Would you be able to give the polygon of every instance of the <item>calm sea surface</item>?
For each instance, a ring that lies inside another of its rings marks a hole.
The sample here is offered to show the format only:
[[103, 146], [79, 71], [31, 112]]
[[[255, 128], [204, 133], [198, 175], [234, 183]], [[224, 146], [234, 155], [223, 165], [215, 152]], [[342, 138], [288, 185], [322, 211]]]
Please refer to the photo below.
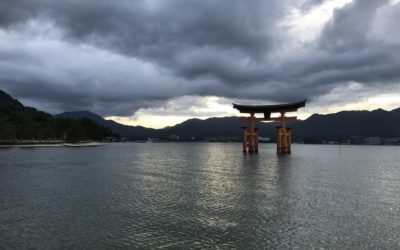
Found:
[[0, 249], [108, 249], [123, 248], [246, 249], [269, 248], [367, 248], [400, 249], [400, 147], [380, 146], [342, 146], [294, 145], [292, 155], [279, 156], [275, 154], [275, 145], [261, 143], [259, 155], [243, 155], [240, 143], [182, 143], [148, 144], [122, 143], [93, 148], [22, 148], [0, 149]]

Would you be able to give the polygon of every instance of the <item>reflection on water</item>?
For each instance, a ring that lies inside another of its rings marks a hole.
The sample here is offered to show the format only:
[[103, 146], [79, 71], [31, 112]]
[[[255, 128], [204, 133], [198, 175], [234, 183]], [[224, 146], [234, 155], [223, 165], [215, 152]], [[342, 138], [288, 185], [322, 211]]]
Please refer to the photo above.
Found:
[[98, 148], [66, 148], [0, 149], [0, 248], [31, 248], [46, 249], [69, 248], [189, 248], [310, 248], [314, 247], [335, 248], [398, 248], [400, 243], [400, 195], [400, 156], [398, 147], [342, 146], [340, 153], [338, 146], [294, 145], [292, 155], [276, 155], [273, 144], [263, 144], [259, 154], [242, 154], [240, 144], [193, 143], [142, 144], [127, 143], [106, 145]]

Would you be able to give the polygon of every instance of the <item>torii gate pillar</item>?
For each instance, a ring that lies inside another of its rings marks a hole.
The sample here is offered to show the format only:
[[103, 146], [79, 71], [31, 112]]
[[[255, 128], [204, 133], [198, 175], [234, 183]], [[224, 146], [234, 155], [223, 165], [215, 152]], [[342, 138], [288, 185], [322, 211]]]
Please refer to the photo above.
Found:
[[[280, 126], [276, 127], [276, 132], [277, 154], [291, 154], [291, 134], [292, 136], [291, 128], [286, 128], [286, 121], [292, 120], [296, 120], [298, 117], [289, 117], [285, 116], [285, 112], [291, 112], [296, 111], [300, 108], [305, 106], [306, 99], [299, 102], [286, 104], [276, 105], [254, 105], [256, 106], [233, 104], [234, 108], [239, 110], [242, 113], [246, 113], [250, 114], [250, 117], [242, 117], [241, 120], [249, 123], [249, 127], [243, 127], [243, 153], [252, 152], [258, 152], [258, 146], [259, 132], [258, 128], [255, 128], [255, 123], [261, 121], [278, 121]], [[279, 112], [281, 116], [277, 117], [271, 117], [271, 113], [275, 112]], [[257, 113], [263, 113], [265, 118], [256, 118], [255, 115]]]
[[291, 128], [286, 128], [285, 121], [285, 113], [281, 111], [281, 116], [279, 117], [280, 121], [280, 126], [276, 127], [276, 133], [277, 153], [279, 154], [283, 154], [287, 153], [290, 154], [291, 152]]

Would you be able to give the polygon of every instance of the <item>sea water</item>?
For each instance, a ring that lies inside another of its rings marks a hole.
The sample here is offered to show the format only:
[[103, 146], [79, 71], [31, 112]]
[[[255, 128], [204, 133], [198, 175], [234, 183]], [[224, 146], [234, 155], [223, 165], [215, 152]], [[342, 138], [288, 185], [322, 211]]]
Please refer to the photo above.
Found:
[[321, 248], [372, 248], [391, 249], [400, 248], [400, 147], [382, 146], [293, 145], [292, 155], [276, 155], [274, 144], [261, 144], [259, 154], [243, 154], [239, 143], [117, 143], [91, 148], [0, 148], [0, 249], [64, 249], [167, 248], [198, 249]]

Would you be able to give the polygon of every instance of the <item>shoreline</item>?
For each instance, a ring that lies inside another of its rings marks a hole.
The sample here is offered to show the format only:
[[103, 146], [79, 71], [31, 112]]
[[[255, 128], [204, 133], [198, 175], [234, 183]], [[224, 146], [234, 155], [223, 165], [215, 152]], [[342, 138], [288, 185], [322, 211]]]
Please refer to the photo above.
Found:
[[0, 148], [32, 148], [53, 147], [92, 147], [101, 146], [105, 144], [104, 142], [96, 142], [92, 141], [90, 142], [80, 142], [76, 143], [58, 142], [52, 142], [54, 143], [48, 142], [43, 143], [39, 142], [25, 143], [0, 144]]

